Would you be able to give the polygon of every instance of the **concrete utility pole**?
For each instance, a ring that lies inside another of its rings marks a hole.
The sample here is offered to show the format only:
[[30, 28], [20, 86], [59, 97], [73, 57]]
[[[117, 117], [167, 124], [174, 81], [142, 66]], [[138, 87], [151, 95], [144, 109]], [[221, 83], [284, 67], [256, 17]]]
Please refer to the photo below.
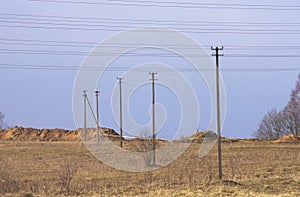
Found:
[[152, 80], [152, 147], [153, 155], [152, 153], [153, 159], [153, 165], [154, 167], [156, 162], [155, 159], [155, 140], [156, 136], [155, 131], [155, 82], [156, 78], [155, 80], [155, 75], [159, 73], [156, 72], [149, 72], [150, 76], [151, 74], [151, 79], [149, 80]]
[[84, 142], [86, 142], [87, 135], [86, 120], [86, 109], [87, 95], [87, 90], [85, 90], [83, 91], [84, 103]]
[[119, 121], [120, 127], [120, 146], [122, 149], [123, 145], [123, 134], [122, 119], [122, 79], [124, 78], [120, 77], [117, 77], [117, 78], [119, 85], [119, 90], [120, 104], [119, 102], [120, 110], [120, 123]]
[[96, 128], [97, 136], [98, 144], [99, 146], [100, 138], [99, 123], [99, 95], [100, 91], [98, 90], [95, 91], [96, 103], [96, 121], [97, 123]]
[[219, 179], [222, 179], [222, 162], [221, 145], [221, 136], [220, 119], [220, 96], [219, 79], [219, 56], [223, 56], [223, 54], [219, 54], [219, 50], [223, 50], [223, 47], [211, 47], [211, 50], [213, 50], [216, 52], [211, 55], [216, 56], [216, 88], [217, 106], [217, 124], [218, 142], [218, 157], [219, 175]]

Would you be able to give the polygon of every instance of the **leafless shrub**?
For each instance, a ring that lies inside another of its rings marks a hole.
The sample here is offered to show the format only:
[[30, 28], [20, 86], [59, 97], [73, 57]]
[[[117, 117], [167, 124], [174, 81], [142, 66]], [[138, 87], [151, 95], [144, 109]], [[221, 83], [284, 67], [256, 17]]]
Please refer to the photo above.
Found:
[[231, 180], [233, 181], [234, 180], [236, 176], [235, 162], [231, 157], [229, 160], [229, 166], [231, 174]]
[[79, 166], [76, 162], [66, 161], [61, 165], [61, 170], [59, 176], [59, 180], [58, 184], [60, 188], [60, 193], [68, 195], [77, 193], [75, 189], [71, 184], [78, 170]]
[[212, 183], [213, 178], [213, 174], [212, 161], [211, 162], [212, 158], [210, 156], [206, 156], [205, 158], [204, 156], [204, 162], [206, 167], [205, 171], [206, 170], [205, 176], [206, 175], [204, 179], [204, 184], [206, 188]]
[[141, 132], [140, 139], [135, 141], [137, 142], [134, 145], [136, 151], [141, 152], [143, 153], [143, 157], [146, 165], [150, 167], [153, 162], [152, 160], [153, 158], [153, 153], [152, 149], [153, 145], [153, 142], [151, 138], [148, 137], [150, 136], [149, 134], [150, 132], [146, 130]]

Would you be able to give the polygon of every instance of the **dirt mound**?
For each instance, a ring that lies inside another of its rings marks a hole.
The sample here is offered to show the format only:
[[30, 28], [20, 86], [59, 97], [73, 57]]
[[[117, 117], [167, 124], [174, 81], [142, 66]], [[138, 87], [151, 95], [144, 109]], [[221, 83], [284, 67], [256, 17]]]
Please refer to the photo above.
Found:
[[300, 136], [297, 136], [293, 134], [288, 134], [290, 135], [283, 136], [283, 137], [276, 140], [274, 140], [274, 142], [278, 142], [281, 143], [279, 142], [286, 143], [300, 143]]
[[222, 137], [221, 140], [221, 142], [230, 143], [241, 142], [242, 140], [238, 138], [228, 138]]
[[239, 141], [249, 143], [254, 142], [263, 142], [265, 141], [260, 139], [254, 138], [250, 138], [246, 139], [243, 139]]
[[[152, 138], [144, 139], [139, 138], [136, 138], [128, 140], [129, 142], [138, 143], [144, 143], [149, 142], [152, 146]], [[168, 143], [168, 141], [164, 139], [160, 138], [156, 138], [155, 140], [156, 144], [163, 145]]]
[[200, 131], [195, 133], [189, 137], [181, 137], [183, 138], [173, 140], [173, 142], [180, 143], [190, 143], [194, 142], [198, 143], [202, 143], [205, 138], [217, 139], [217, 135], [212, 131], [201, 131], [200, 133]]
[[195, 142], [202, 143], [205, 138], [216, 139], [217, 139], [217, 134], [215, 132], [211, 131], [203, 131], [201, 132], [197, 132], [195, 133], [190, 137], [194, 143]]
[[0, 133], [0, 140], [3, 141], [78, 141], [80, 140], [80, 136], [78, 135], [78, 131], [71, 130], [55, 129], [43, 129], [27, 128], [15, 126], [15, 127], [6, 130], [2, 130]]
[[[215, 132], [211, 131], [205, 131], [201, 132], [198, 132], [194, 134], [193, 134], [191, 138], [193, 138], [193, 142], [198, 142], [202, 143], [204, 139], [204, 138], [213, 139], [217, 140], [218, 136]], [[227, 143], [239, 142], [240, 140], [241, 139], [233, 138], [221, 137], [221, 142], [229, 142]]]
[[[108, 137], [111, 140], [119, 140], [120, 138], [119, 134], [117, 132], [112, 129], [108, 128], [101, 128], [100, 132], [99, 133], [102, 136]], [[93, 141], [98, 139], [98, 134], [97, 129], [95, 128], [87, 128], [86, 133], [86, 140], [89, 141]], [[83, 128], [79, 128], [78, 130], [79, 134], [80, 135], [83, 140], [84, 138], [84, 130]]]
[[[53, 129], [45, 129], [27, 128], [15, 126], [15, 127], [5, 130], [0, 130], [0, 141], [80, 141], [81, 139], [79, 132], [81, 130], [75, 130]], [[118, 135], [113, 129], [103, 128], [103, 132], [107, 135], [109, 136], [113, 136]]]
[[216, 138], [217, 136], [217, 134], [212, 131], [201, 131], [203, 132], [198, 132], [194, 133], [191, 137], [195, 139], [203, 138], [207, 137], [211, 137]]

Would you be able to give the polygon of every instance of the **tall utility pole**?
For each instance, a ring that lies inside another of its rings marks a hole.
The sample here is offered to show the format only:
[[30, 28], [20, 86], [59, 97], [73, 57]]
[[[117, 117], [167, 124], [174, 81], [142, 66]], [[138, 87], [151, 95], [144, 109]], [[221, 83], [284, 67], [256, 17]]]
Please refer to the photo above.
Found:
[[99, 95], [100, 91], [98, 90], [95, 91], [96, 103], [96, 123], [97, 121], [96, 130], [97, 134], [98, 146], [99, 144], [100, 139], [99, 128]]
[[87, 128], [86, 125], [87, 127], [86, 120], [86, 109], [87, 95], [87, 90], [85, 90], [83, 91], [84, 103], [84, 142], [86, 142], [87, 134]]
[[122, 119], [122, 79], [124, 78], [120, 77], [117, 77], [117, 78], [119, 85], [119, 90], [120, 104], [119, 102], [120, 110], [120, 123], [119, 121], [120, 127], [120, 146], [122, 149], [123, 145], [123, 129], [122, 125], [123, 127], [122, 122], [123, 124]]
[[219, 79], [219, 56], [223, 56], [223, 54], [219, 54], [219, 51], [224, 49], [222, 48], [224, 47], [211, 47], [211, 50], [213, 50], [216, 52], [211, 55], [216, 56], [216, 88], [217, 106], [217, 124], [218, 142], [218, 159], [219, 175], [219, 179], [222, 179], [222, 162], [221, 145], [221, 136], [220, 119], [220, 96]]
[[155, 75], [159, 73], [156, 72], [149, 72], [150, 76], [151, 74], [151, 79], [150, 79], [152, 82], [152, 147], [153, 155], [152, 153], [153, 159], [153, 166], [155, 166], [155, 140], [156, 136], [155, 131], [155, 82], [156, 78], [155, 80]]

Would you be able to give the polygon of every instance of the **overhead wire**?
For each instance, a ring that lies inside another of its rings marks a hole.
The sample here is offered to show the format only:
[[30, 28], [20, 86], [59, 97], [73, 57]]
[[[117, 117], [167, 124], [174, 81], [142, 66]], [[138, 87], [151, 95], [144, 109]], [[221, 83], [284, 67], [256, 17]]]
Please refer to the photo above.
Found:
[[295, 11], [300, 10], [300, 6], [296, 5], [286, 5], [264, 4], [247, 4], [213, 3], [201, 3], [185, 2], [163, 1], [146, 1], [124, 0], [114, 0], [102, 2], [88, 1], [83, 1], [63, 0], [27, 0], [32, 2], [55, 3], [64, 3], [73, 4], [96, 5], [102, 5], [125, 6], [147, 7], [166, 8], [181, 8], [195, 9], [199, 8], [212, 9], [235, 9], [242, 10], [240, 9], [251, 10], [260, 10], [281, 11]]
[[[288, 23], [270, 22], [245, 22], [233, 21], [229, 22], [215, 21], [166, 21], [154, 20], [132, 19], [98, 18], [86, 17], [60, 16], [35, 15], [27, 14], [18, 14], [0, 13], [0, 23], [0, 27], [26, 28], [35, 29], [68, 30], [78, 30], [121, 31], [125, 28], [135, 28], [135, 25], [163, 25], [180, 26], [176, 28], [185, 32], [194, 33], [213, 33], [258, 34], [269, 34], [273, 35], [282, 34], [300, 34], [300, 30], [294, 29], [277, 29], [280, 27], [299, 27], [300, 23], [286, 22]], [[219, 5], [225, 6], [225, 9], [235, 9], [234, 6], [241, 7], [245, 9], [295, 10], [300, 10], [300, 6], [294, 5], [284, 6], [286, 5], [240, 4], [225, 4], [209, 3], [207, 4], [183, 2], [159, 1], [152, 1], [146, 0], [141, 4], [150, 3], [161, 4], [165, 5], [170, 3], [174, 6], [181, 7], [185, 5], [196, 6], [216, 6], [217, 10]], [[10, 45], [52, 47], [93, 47], [98, 44], [96, 42], [58, 41], [52, 40], [52, 41], [32, 39], [33, 40], [17, 39], [6, 39], [0, 39], [0, 45]], [[46, 50], [12, 49], [0, 48], [0, 53], [9, 54], [49, 55], [72, 56], [85, 56], [90, 51], [68, 51]], [[300, 49], [300, 46], [287, 45], [283, 46], [277, 45], [278, 46], [232, 45], [225, 46], [230, 50], [264, 50]], [[225, 57], [252, 58], [299, 58], [300, 55], [294, 54], [239, 54], [227, 53]], [[128, 56], [142, 57], [144, 56], [167, 57], [179, 57], [175, 54], [160, 54], [134, 53], [130, 52], [123, 55]], [[29, 0], [33, 1], [59, 3], [64, 3], [97, 4], [101, 5], [101, 2], [87, 2], [64, 0], [60, 1], [54, 0]], [[276, 29], [258, 29], [226, 28], [203, 28], [199, 30], [197, 27], [215, 26], [214, 25], [225, 27], [267, 27], [278, 28]], [[111, 0], [110, 2], [142, 3], [140, 1], [128, 0]], [[111, 47], [129, 47], [121, 43], [110, 43]], [[108, 54], [99, 52], [98, 56], [117, 55], [113, 53]], [[56, 67], [44, 67], [47, 69], [59, 70], [60, 68]], [[190, 46], [181, 45], [180, 48], [187, 48]], [[196, 54], [185, 54], [191, 56], [200, 56]], [[9, 68], [9, 66], [3, 67], [3, 64], [0, 68]], [[40, 69], [38, 66], [31, 69]], [[120, 20], [122, 25], [113, 25], [120, 23]], [[185, 24], [187, 24], [193, 27], [189, 27]], [[294, 67], [289, 70], [295, 70]], [[19, 25], [11, 25], [13, 24], [21, 24]], [[35, 26], [37, 25], [45, 25], [43, 26]], [[100, 23], [101, 28], [98, 27]], [[61, 68], [64, 69], [70, 68]]]
[[[47, 55], [68, 56], [88, 56], [86, 55], [95, 56], [120, 56], [125, 57], [123, 56], [129, 57], [127, 56], [136, 57], [207, 57], [207, 55], [191, 54], [192, 53], [180, 54], [176, 54], [156, 53], [134, 52], [127, 52], [122, 54], [114, 52], [102, 52], [100, 51], [89, 54], [91, 52], [87, 51], [77, 51], [55, 50], [38, 50], [18, 49], [14, 49], [0, 48], [0, 53], [6, 53], [15, 55], [18, 54], [39, 55]], [[232, 54], [228, 53], [230, 54], [226, 54], [226, 57], [233, 57], [237, 58], [243, 57], [270, 58], [299, 58], [300, 54], [246, 54]]]
[[[78, 48], [85, 47], [94, 47], [101, 44], [104, 47], [112, 47], [125, 48], [146, 45], [146, 43], [142, 43], [134, 44], [129, 42], [127, 43], [108, 43], [110, 44], [105, 43], [88, 41], [83, 41], [81, 42], [73, 40], [73, 41], [51, 40], [31, 39], [9, 38], [0, 38], [0, 44], [9, 45], [22, 45], [50, 47], [59, 47], [63, 46], [68, 47], [80, 47]], [[230, 49], [231, 50], [278, 50], [285, 49], [285, 50], [292, 49], [290, 50], [300, 49], [300, 45], [250, 45], [236, 44], [238, 45], [230, 44], [225, 44], [227, 45], [223, 45], [226, 49], [226, 50]], [[193, 45], [166, 44], [164, 47], [174, 47], [177, 49], [195, 49], [200, 48]], [[202, 47], [210, 49], [211, 45], [201, 45]]]
[[[124, 29], [125, 28], [129, 29], [133, 29], [132, 31], [135, 31], [142, 32], [146, 30], [134, 30], [135, 27], [136, 29], [136, 26], [124, 25], [113, 25], [109, 24], [109, 25], [105, 24], [101, 24], [101, 29], [98, 29], [99, 25], [95, 24], [87, 24], [83, 23], [79, 24], [61, 23], [44, 22], [26, 21], [19, 20], [19, 21], [13, 20], [15, 21], [9, 20], [0, 20], [0, 23], [15, 24], [46, 25], [50, 25], [76, 28], [77, 25], [80, 29], [91, 30], [103, 30], [103, 28], [106, 28], [106, 30], [116, 30], [113, 28], [118, 28], [118, 30]], [[300, 30], [292, 29], [252, 29], [246, 28], [248, 29], [242, 28], [224, 28], [217, 27], [213, 28], [201, 28], [201, 31], [230, 31], [235, 32], [233, 31], [246, 32], [295, 32], [299, 32]], [[176, 27], [177, 30], [182, 30], [188, 32], [196, 32], [200, 28], [198, 27]], [[147, 29], [148, 33], [153, 31], [157, 32], [161, 32], [163, 33], [164, 31], [153, 29]], [[112, 28], [113, 29], [108, 29], [108, 28]]]
[[[86, 18], [63, 16], [30, 15], [22, 14], [14, 14], [0, 13], [0, 27], [24, 28], [37, 29], [60, 30], [75, 30], [98, 31], [122, 31], [130, 29], [132, 31], [141, 32], [145, 31], [150, 32], [159, 32], [163, 33], [164, 31], [157, 29], [149, 29], [145, 30], [141, 29], [136, 29], [137, 25], [141, 26], [149, 25], [156, 26], [163, 25], [167, 25], [168, 28], [172, 28], [177, 27], [174, 29], [190, 33], [225, 33], [248, 34], [300, 34], [300, 29], [290, 28], [280, 28], [283, 27], [300, 27], [300, 23], [266, 23], [268, 22], [260, 23], [225, 22], [211, 21], [213, 22], [198, 21], [198, 23], [195, 21], [188, 26], [186, 22], [178, 23], [170, 23], [170, 21], [163, 21], [149, 22], [152, 20], [142, 20], [134, 21], [130, 19], [127, 20], [123, 19], [122, 22], [112, 18], [102, 19], [102, 22], [91, 20], [94, 18]], [[214, 24], [218, 24], [218, 26], [214, 26]], [[212, 28], [206, 28], [208, 27], [214, 27]]]
[[293, 22], [295, 23], [289, 22], [284, 23], [282, 22], [254, 22], [232, 21], [190, 21], [184, 20], [186, 21], [166, 20], [154, 20], [121, 18], [102, 18], [80, 17], [68, 16], [46, 15], [40, 15], [22, 14], [0, 13], [0, 19], [9, 20], [14, 20], [37, 21], [41, 21], [64, 22], [75, 23], [82, 22], [87, 23], [98, 24], [109, 23], [107, 24], [117, 23], [139, 25], [141, 24], [146, 25], [169, 25], [176, 26], [180, 25], [187, 26], [185, 25], [202, 26], [211, 26], [215, 25], [224, 26], [257, 26], [261, 27], [272, 26], [270, 27], [277, 26], [285, 26], [298, 27], [300, 24], [299, 22]]
[[[1, 38], [0, 40], [0, 45], [13, 46], [29, 46], [50, 47], [60, 47], [81, 48], [92, 48], [99, 44], [96, 43], [92, 44], [85, 44], [87, 45], [81, 44], [69, 44], [61, 43], [63, 44], [39, 43], [18, 42], [9, 42], [1, 41]], [[300, 46], [248, 46], [241, 46], [243, 45], [237, 46], [232, 46], [228, 45], [228, 46], [224, 45], [224, 48], [225, 46], [228, 52], [228, 50], [233, 51], [242, 51], [240, 50], [249, 51], [270, 51], [289, 50], [300, 50]], [[129, 45], [121, 44], [121, 43], [118, 45], [114, 44], [110, 45], [103, 45], [106, 49], [109, 48], [122, 48], [126, 49], [130, 47], [131, 46], [137, 46], [135, 45]], [[180, 46], [176, 46], [176, 49], [197, 49], [197, 47], [193, 46], [186, 46], [182, 45]], [[207, 45], [201, 46], [207, 50], [211, 49], [209, 48], [211, 47]], [[166, 49], [167, 48], [171, 46], [165, 45]], [[101, 44], [100, 42], [99, 45]]]
[[[135, 30], [136, 26], [124, 25], [119, 25], [105, 24], [97, 25], [93, 24], [77, 23], [69, 24], [71, 23], [60, 23], [46, 22], [26, 21], [20, 19], [16, 20], [0, 20], [0, 26], [5, 27], [19, 27], [28, 28], [51, 29], [75, 30], [84, 30], [97, 31], [95, 30], [104, 31], [121, 31], [125, 29], [131, 29], [131, 31], [142, 32], [146, 31], [149, 32], [159, 32], [163, 33], [166, 32], [159, 29], [149, 29], [145, 30], [141, 29], [136, 29]], [[218, 27], [212, 28], [202, 28], [194, 27], [180, 26], [175, 28], [178, 30], [181, 30], [185, 32], [196, 33], [229, 33], [264, 34], [300, 34], [300, 29], [273, 29], [266, 29], [232, 28], [233, 27], [227, 28], [222, 28]], [[43, 26], [35, 26], [37, 25], [45, 25]]]
[[[197, 30], [193, 31], [187, 30], [188, 31], [184, 30], [182, 31], [187, 33], [208, 34], [228, 34], [255, 35], [299, 35], [300, 31], [298, 30], [258, 30], [260, 31], [254, 30], [229, 30], [231, 29], [225, 30], [211, 29], [209, 30], [201, 30], [197, 31]], [[119, 28], [120, 29], [100, 28], [92, 28], [72, 27], [59, 27], [39, 26], [18, 25], [5, 24], [1, 24], [0, 27], [24, 28], [34, 29], [55, 30], [71, 30], [80, 31], [84, 30], [89, 31], [99, 31], [118, 32], [123, 31], [129, 29], [125, 29]], [[156, 30], [151, 30], [146, 32], [157, 32], [164, 33], [164, 31]], [[133, 31], [138, 32], [145, 32], [145, 30], [130, 29]]]
[[[82, 67], [55, 65], [45, 65], [23, 64], [0, 63], [0, 69], [11, 69], [32, 70], [50, 70], [57, 71], [55, 70], [68, 71], [90, 71], [105, 70], [105, 72], [127, 71], [129, 69], [125, 67], [100, 67], [102, 66], [96, 67]], [[267, 67], [263, 67], [261, 68], [221, 68], [220, 71], [229, 72], [267, 72], [274, 71], [272, 72], [285, 71], [300, 71], [300, 67], [280, 67], [276, 68], [272, 67], [266, 68]], [[163, 68], [156, 68], [157, 70], [162, 71], [171, 71], [194, 72], [200, 72], [198, 71], [204, 72], [215, 71], [215, 68], [209, 69], [184, 68], [165, 68], [161, 67]], [[150, 70], [147, 68], [135, 68], [135, 69], [131, 71], [140, 72], [146, 72]]]
[[3, 15], [2, 17], [4, 16], [17, 17], [21, 19], [25, 19], [26, 16], [29, 19], [34, 18], [32, 19], [39, 20], [43, 20], [47, 19], [48, 20], [63, 21], [76, 22], [74, 21], [95, 22], [119, 22], [132, 23], [136, 22], [143, 23], [150, 23], [155, 24], [159, 23], [174, 24], [193, 24], [191, 25], [199, 24], [230, 24], [251, 25], [300, 25], [300, 23], [298, 22], [264, 22], [258, 21], [260, 22], [238, 21], [210, 21], [188, 20], [161, 20], [147, 19], [125, 18], [119, 18], [103, 17], [99, 18], [95, 17], [74, 16], [56, 15], [52, 15], [30, 14], [24, 14], [6, 13], [0, 12], [0, 16]]

